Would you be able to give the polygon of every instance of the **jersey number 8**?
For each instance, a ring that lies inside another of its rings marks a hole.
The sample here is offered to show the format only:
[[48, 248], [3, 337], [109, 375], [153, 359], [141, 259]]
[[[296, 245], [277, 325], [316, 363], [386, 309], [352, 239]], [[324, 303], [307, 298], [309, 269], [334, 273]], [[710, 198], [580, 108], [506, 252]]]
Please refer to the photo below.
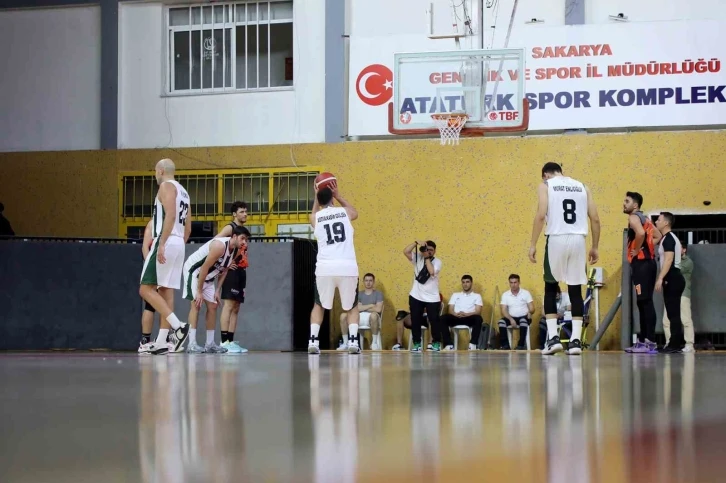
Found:
[[576, 213], [576, 202], [571, 199], [565, 199], [562, 203], [564, 213], [563, 214], [564, 220], [566, 224], [575, 224], [577, 220]]

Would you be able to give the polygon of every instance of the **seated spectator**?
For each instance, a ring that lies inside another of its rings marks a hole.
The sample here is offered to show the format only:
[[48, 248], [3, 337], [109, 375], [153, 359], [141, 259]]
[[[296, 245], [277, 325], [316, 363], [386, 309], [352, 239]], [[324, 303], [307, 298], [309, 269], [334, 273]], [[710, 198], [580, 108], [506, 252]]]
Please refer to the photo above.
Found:
[[[364, 291], [358, 293], [358, 305], [360, 316], [359, 327], [363, 328], [370, 327], [372, 334], [371, 350], [381, 350], [380, 329], [381, 315], [383, 308], [383, 296], [381, 292], [374, 289], [375, 281], [375, 276], [371, 273], [367, 273], [364, 277]], [[342, 345], [336, 350], [348, 350], [348, 334], [347, 311], [341, 314], [340, 321], [343, 340]]]
[[[463, 292], [454, 293], [449, 300], [449, 313], [442, 317], [442, 323], [444, 328], [451, 328], [460, 325], [467, 325], [472, 328], [469, 350], [476, 350], [476, 341], [478, 341], [483, 322], [481, 314], [483, 304], [482, 299], [480, 294], [473, 292], [472, 288], [473, 280], [470, 275], [464, 275], [461, 280]], [[452, 342], [450, 330], [444, 330], [443, 334], [444, 350], [454, 350]]]
[[[566, 329], [569, 325], [569, 333], [571, 333], [572, 316], [569, 295], [567, 292], [562, 292], [558, 284], [556, 297], [557, 305], [558, 325], [565, 325]], [[544, 345], [547, 337], [546, 317], [542, 316], [539, 323], [539, 336], [538, 345], [540, 350], [544, 349]]]
[[[411, 317], [409, 312], [404, 310], [399, 310], [396, 315], [397, 335], [397, 342], [391, 349], [396, 351], [403, 350], [402, 340], [404, 327], [410, 330], [411, 328]], [[430, 324], [428, 320], [428, 314], [424, 311], [425, 326], [430, 327]], [[432, 344], [428, 344], [426, 349], [431, 350], [433, 349]], [[444, 299], [442, 294], [440, 292], [440, 299], [442, 303]]]
[[500, 349], [505, 350], [511, 350], [508, 339], [507, 326], [514, 328], [520, 327], [520, 336], [516, 350], [522, 350], [526, 349], [526, 344], [527, 330], [531, 322], [531, 317], [534, 313], [534, 306], [533, 299], [529, 291], [520, 288], [520, 276], [512, 273], [509, 277], [509, 285], [510, 289], [502, 295], [500, 305], [502, 316], [498, 323], [500, 343]]

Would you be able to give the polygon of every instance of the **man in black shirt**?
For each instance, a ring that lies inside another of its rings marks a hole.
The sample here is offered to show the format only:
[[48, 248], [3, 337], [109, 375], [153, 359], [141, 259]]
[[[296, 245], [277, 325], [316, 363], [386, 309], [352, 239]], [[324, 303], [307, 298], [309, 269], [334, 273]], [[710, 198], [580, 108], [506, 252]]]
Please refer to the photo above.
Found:
[[14, 236], [15, 234], [13, 230], [9, 221], [4, 217], [3, 213], [4, 209], [4, 205], [0, 202], [0, 236]]
[[661, 268], [655, 286], [655, 290], [663, 293], [665, 308], [667, 315], [671, 322], [671, 337], [669, 343], [658, 352], [665, 353], [681, 353], [685, 345], [684, 332], [680, 312], [681, 296], [685, 288], [685, 280], [680, 271], [681, 257], [681, 244], [679, 240], [672, 232], [672, 227], [675, 220], [673, 214], [668, 212], [662, 212], [656, 222], [656, 226], [663, 236], [658, 248]]

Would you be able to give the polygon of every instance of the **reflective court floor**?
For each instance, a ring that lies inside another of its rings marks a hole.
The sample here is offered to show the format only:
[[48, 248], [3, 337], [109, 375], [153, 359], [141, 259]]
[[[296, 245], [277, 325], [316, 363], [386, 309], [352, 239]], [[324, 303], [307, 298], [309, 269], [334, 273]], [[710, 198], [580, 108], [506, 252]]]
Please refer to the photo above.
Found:
[[198, 355], [140, 356], [129, 354], [0, 354], [2, 429], [0, 433], [0, 482], [345, 482], [390, 481], [657, 482], [726, 481], [726, 354], [710, 353], [672, 355], [629, 355], [621, 353], [587, 353], [580, 357], [557, 356], [545, 358], [538, 353], [464, 352], [453, 354], [365, 353], [359, 356], [333, 352], [312, 356], [301, 353], [252, 353], [244, 355]]

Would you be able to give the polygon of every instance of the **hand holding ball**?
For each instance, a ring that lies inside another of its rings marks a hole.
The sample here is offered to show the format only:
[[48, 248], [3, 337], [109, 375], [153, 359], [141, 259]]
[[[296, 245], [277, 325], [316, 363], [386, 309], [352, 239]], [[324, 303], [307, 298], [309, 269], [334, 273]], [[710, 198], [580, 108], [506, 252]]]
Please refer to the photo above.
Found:
[[328, 188], [335, 192], [337, 188], [337, 179], [332, 173], [326, 172], [321, 173], [315, 178], [314, 183], [315, 191], [318, 191], [324, 188]]

